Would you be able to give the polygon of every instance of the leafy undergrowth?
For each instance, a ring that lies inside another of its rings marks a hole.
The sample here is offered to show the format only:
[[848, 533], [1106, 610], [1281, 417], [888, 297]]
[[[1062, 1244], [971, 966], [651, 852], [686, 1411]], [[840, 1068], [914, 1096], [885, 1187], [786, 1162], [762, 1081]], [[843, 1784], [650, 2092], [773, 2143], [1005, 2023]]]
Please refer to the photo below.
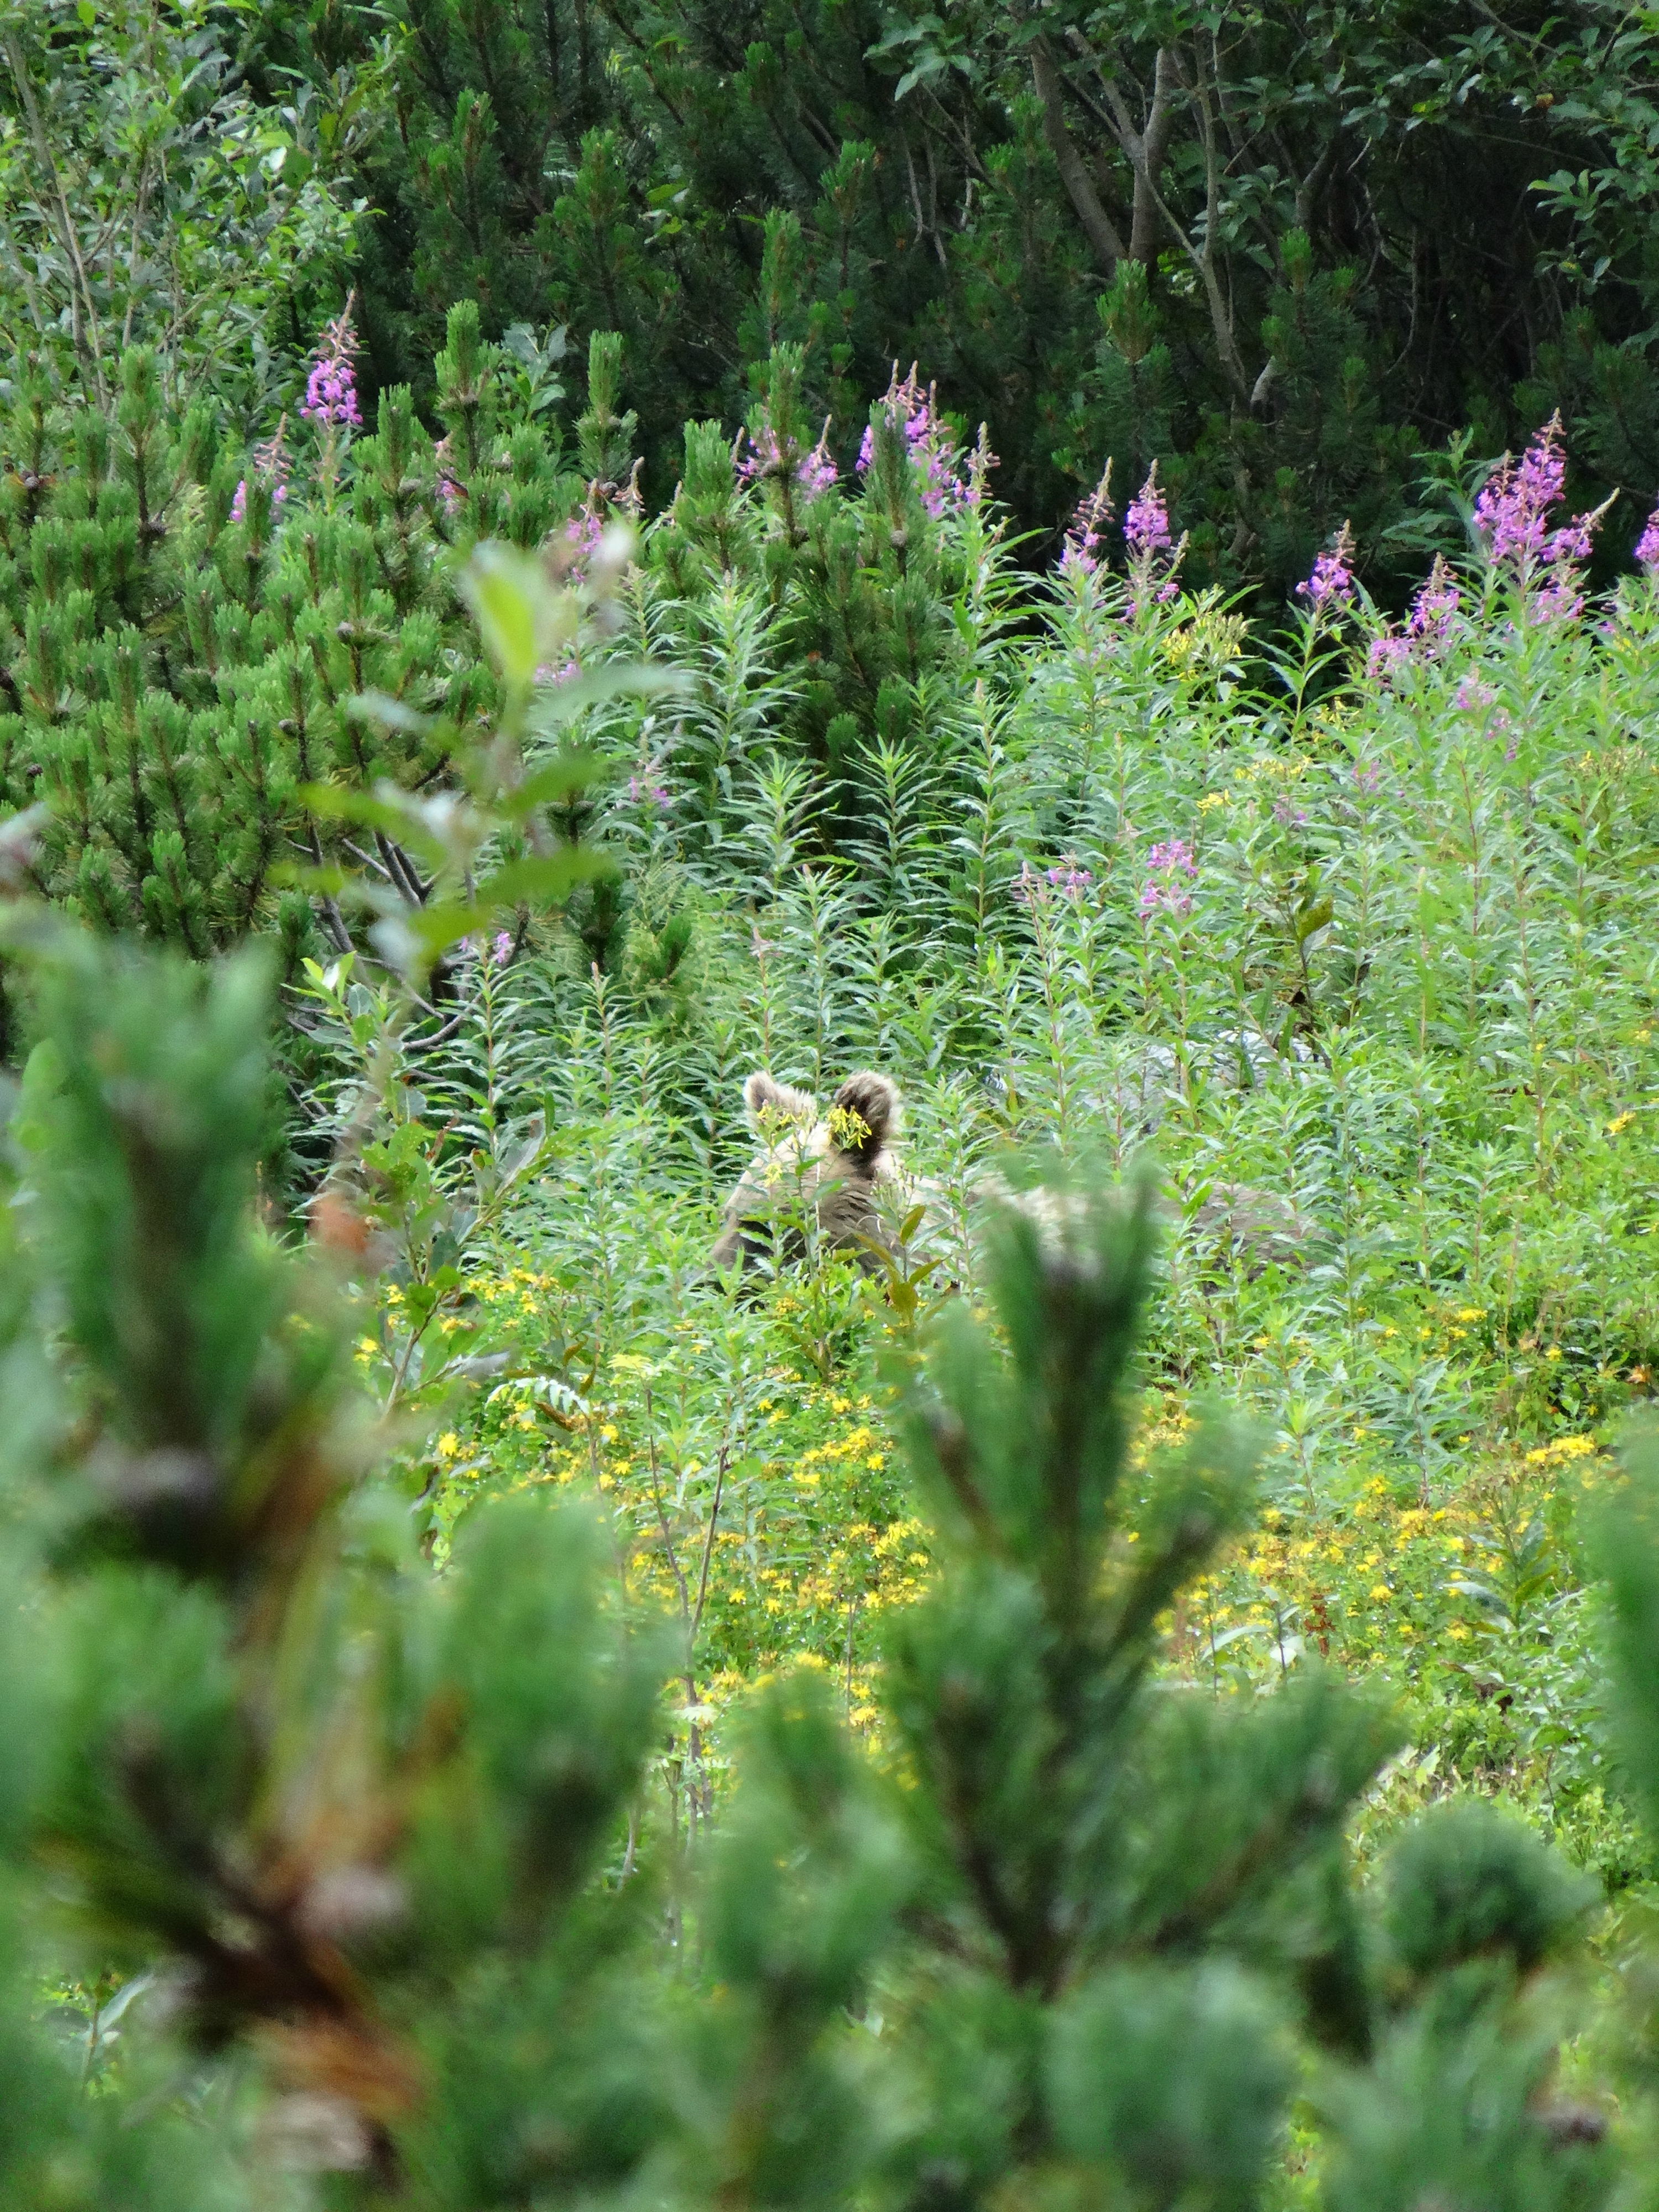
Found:
[[[1565, 569], [1476, 564], [1457, 586], [1437, 571], [1420, 622], [1395, 635], [1341, 588], [1314, 600], [1275, 661], [1246, 671], [1239, 626], [1148, 554], [1124, 581], [1073, 558], [1018, 636], [995, 526], [967, 508], [944, 520], [957, 581], [955, 661], [883, 688], [888, 727], [828, 787], [784, 747], [790, 595], [694, 560], [665, 516], [626, 586], [629, 640], [687, 676], [672, 709], [625, 701], [594, 717], [594, 739], [623, 763], [592, 826], [624, 871], [603, 936], [564, 924], [470, 954], [443, 1040], [401, 1067], [397, 1126], [371, 1158], [385, 1269], [359, 1353], [367, 1373], [430, 1428], [407, 1468], [435, 1558], [480, 1494], [531, 1484], [595, 1484], [615, 1504], [621, 1583], [680, 1621], [684, 1694], [665, 1768], [674, 1789], [717, 1787], [719, 1712], [735, 1687], [793, 1661], [831, 1672], [854, 1724], [871, 1729], [884, 1622], [926, 1580], [930, 1551], [883, 1419], [891, 1383], [941, 1298], [976, 1295], [975, 1201], [986, 1166], [1016, 1151], [1156, 1168], [1167, 1195], [1164, 1279], [1145, 1364], [1149, 1449], [1218, 1397], [1258, 1425], [1266, 1510], [1257, 1533], [1169, 1625], [1169, 1668], [1224, 1695], [1263, 1688], [1315, 1649], [1395, 1687], [1413, 1730], [1366, 1820], [1456, 1786], [1508, 1795], [1615, 1887], [1644, 1864], [1603, 1764], [1575, 1528], [1577, 1500], [1613, 1477], [1605, 1449], [1659, 1361], [1654, 1051], [1659, 980], [1650, 897], [1659, 779], [1649, 738], [1659, 685], [1659, 592], [1646, 576], [1586, 612], [1564, 590]], [[734, 1291], [708, 1265], [722, 1201], [748, 1155], [741, 1079], [762, 1065], [827, 1097], [853, 1068], [885, 1069], [905, 1094], [904, 1162], [931, 1194], [908, 1284], [867, 1279], [835, 1254]], [[384, 1034], [384, 1000], [344, 963], [313, 975], [308, 1020], [344, 1066]], [[1297, 1227], [1288, 1247], [1250, 1228], [1287, 1201]]]

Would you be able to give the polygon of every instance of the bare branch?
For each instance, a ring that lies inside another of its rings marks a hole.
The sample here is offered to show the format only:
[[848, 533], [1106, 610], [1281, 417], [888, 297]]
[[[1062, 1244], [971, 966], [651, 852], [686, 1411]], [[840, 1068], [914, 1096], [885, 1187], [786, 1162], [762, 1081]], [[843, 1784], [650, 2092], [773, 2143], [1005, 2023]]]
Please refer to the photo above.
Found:
[[1039, 36], [1031, 46], [1034, 84], [1043, 106], [1043, 131], [1073, 207], [1104, 273], [1113, 275], [1119, 262], [1127, 258], [1125, 246], [1096, 191], [1086, 166], [1071, 136], [1065, 117], [1062, 81], [1046, 41]]

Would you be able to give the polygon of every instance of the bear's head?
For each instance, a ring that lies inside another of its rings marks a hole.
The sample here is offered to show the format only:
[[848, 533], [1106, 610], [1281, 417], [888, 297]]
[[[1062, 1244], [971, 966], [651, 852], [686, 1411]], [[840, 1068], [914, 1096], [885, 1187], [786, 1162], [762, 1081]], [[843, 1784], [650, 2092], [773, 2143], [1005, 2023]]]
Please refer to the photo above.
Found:
[[758, 1070], [744, 1085], [744, 1108], [760, 1147], [727, 1202], [723, 1225], [711, 1257], [717, 1270], [797, 1260], [805, 1255], [810, 1241], [853, 1253], [867, 1273], [879, 1264], [870, 1243], [885, 1244], [876, 1200], [878, 1188], [899, 1173], [891, 1144], [898, 1133], [900, 1113], [897, 1087], [884, 1074], [865, 1070], [846, 1079], [823, 1116], [814, 1097]]

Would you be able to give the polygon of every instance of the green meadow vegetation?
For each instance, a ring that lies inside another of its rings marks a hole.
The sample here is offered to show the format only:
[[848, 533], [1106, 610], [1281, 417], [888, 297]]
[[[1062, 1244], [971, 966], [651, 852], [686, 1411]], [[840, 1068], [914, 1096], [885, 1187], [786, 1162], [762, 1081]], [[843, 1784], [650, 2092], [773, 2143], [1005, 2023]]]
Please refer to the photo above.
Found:
[[[1659, 2131], [1659, 1454], [1656, 1450], [1659, 526], [1639, 476], [1645, 401], [1612, 308], [1512, 381], [1513, 451], [1376, 414], [1372, 356], [1346, 378], [1346, 429], [1213, 411], [1226, 332], [1151, 251], [1097, 270], [1102, 378], [1058, 429], [1015, 378], [980, 426], [962, 359], [867, 369], [868, 331], [934, 334], [995, 270], [1005, 212], [938, 236], [938, 292], [902, 295], [847, 171], [840, 295], [786, 195], [769, 210], [741, 377], [697, 380], [683, 316], [732, 283], [696, 126], [719, 27], [635, 36], [604, 83], [657, 162], [682, 159], [629, 70], [688, 136], [686, 201], [634, 174], [688, 270], [599, 256], [584, 352], [545, 308], [618, 150], [590, 85], [559, 214], [490, 198], [481, 143], [528, 126], [462, 89], [450, 155], [410, 153], [462, 81], [460, 19], [274, 15], [235, 49], [210, 9], [1, 22], [0, 203], [23, 336], [0, 397], [0, 2195], [27, 2212], [850, 2207], [866, 2212], [1594, 2212], [1649, 2200]], [[951, 10], [882, 33], [970, 175], [993, 109], [992, 200], [1026, 162], [1087, 216], [1066, 133], [1119, 80], [1031, 25], [965, 45]], [[1149, 79], [1199, 135], [1133, 160], [1133, 215], [1216, 277], [1177, 194], [1201, 187], [1225, 70], [1216, 28], [1170, 33]], [[1318, 185], [1274, 273], [1309, 308], [1298, 355], [1277, 294], [1254, 301], [1310, 392], [1358, 294], [1307, 263]], [[1631, 295], [1641, 292], [1607, 168], [1550, 185]], [[1556, 128], [1607, 138], [1597, 15]], [[478, 178], [468, 282], [444, 191]]]

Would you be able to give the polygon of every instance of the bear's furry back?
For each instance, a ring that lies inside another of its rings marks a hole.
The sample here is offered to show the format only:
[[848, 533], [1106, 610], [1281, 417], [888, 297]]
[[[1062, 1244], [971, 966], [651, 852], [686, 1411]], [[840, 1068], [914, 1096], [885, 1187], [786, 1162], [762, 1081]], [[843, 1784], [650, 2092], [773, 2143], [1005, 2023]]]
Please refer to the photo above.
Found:
[[722, 1230], [711, 1257], [716, 1268], [805, 1255], [805, 1218], [814, 1217], [819, 1243], [852, 1252], [867, 1272], [880, 1264], [867, 1240], [885, 1243], [875, 1198], [879, 1186], [899, 1173], [892, 1141], [899, 1133], [900, 1110], [897, 1089], [887, 1076], [866, 1069], [845, 1079], [823, 1116], [813, 1097], [757, 1070], [744, 1084], [744, 1107], [760, 1147], [727, 1202]]

